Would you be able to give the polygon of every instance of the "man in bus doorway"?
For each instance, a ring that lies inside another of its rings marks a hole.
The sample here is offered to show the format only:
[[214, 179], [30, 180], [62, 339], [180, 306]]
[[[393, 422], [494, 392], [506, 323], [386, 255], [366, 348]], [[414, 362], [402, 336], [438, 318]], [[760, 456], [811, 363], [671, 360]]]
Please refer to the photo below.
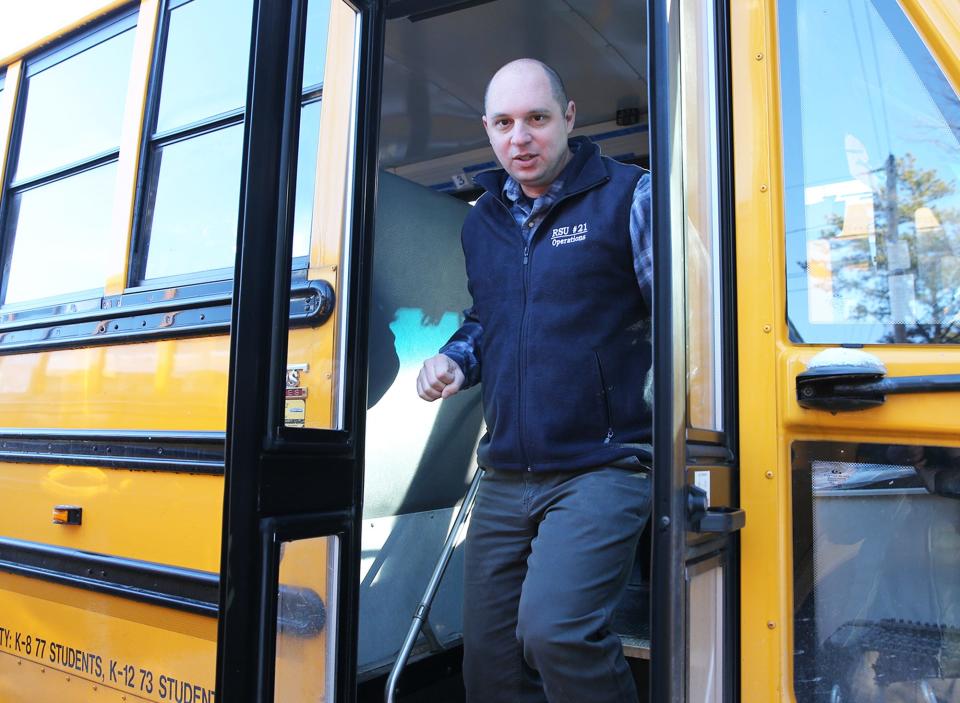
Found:
[[487, 470], [472, 516], [465, 548], [464, 679], [470, 703], [622, 703], [637, 700], [637, 691], [610, 621], [632, 567], [637, 541], [650, 513], [650, 477], [640, 458], [649, 456], [651, 434], [649, 333], [651, 272], [650, 181], [647, 171], [603, 157], [593, 142], [571, 137], [576, 111], [555, 71], [537, 60], [521, 59], [504, 65], [488, 83], [482, 122], [502, 169], [479, 174], [475, 181], [486, 190], [465, 221], [461, 236], [473, 305], [460, 329], [436, 355], [425, 362], [418, 379], [418, 393], [426, 400], [445, 398], [481, 381], [486, 432], [479, 445], [477, 462]]

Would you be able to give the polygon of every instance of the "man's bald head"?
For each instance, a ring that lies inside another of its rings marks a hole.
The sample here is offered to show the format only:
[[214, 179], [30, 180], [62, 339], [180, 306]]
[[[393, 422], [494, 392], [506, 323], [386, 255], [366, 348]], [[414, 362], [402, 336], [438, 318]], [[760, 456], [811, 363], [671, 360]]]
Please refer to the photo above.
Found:
[[547, 64], [536, 59], [522, 58], [511, 61], [500, 68], [489, 80], [485, 90], [484, 99], [484, 111], [486, 115], [490, 88], [496, 79], [505, 74], [535, 68], [540, 68], [549, 82], [552, 95], [563, 112], [569, 101], [564, 85], [558, 73]]

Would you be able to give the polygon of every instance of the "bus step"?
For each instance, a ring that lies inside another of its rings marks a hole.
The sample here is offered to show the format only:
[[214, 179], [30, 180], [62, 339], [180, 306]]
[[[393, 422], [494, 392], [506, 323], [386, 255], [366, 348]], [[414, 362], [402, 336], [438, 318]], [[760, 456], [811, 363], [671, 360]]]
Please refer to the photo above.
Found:
[[623, 648], [624, 656], [628, 658], [642, 659], [649, 660], [651, 656], [651, 644], [648, 634], [644, 634], [640, 636], [634, 635], [625, 635], [621, 634], [620, 637]]

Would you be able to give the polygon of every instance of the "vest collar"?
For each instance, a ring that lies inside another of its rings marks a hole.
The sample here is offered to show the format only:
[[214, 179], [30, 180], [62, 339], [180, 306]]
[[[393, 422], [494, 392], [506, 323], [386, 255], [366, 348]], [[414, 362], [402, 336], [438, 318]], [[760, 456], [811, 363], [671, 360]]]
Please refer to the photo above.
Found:
[[[588, 190], [606, 181], [608, 177], [598, 146], [585, 137], [579, 136], [567, 140], [574, 155], [563, 171], [564, 186], [559, 198], [561, 199], [568, 195]], [[508, 174], [502, 169], [494, 169], [478, 173], [473, 181], [499, 200], [503, 201], [503, 189]]]

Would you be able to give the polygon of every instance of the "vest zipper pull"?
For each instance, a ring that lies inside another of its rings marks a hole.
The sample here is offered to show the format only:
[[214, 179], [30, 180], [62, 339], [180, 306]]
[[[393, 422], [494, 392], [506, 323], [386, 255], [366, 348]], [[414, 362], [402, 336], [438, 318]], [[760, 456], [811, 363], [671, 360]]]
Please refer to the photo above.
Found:
[[527, 265], [528, 263], [529, 245], [525, 245], [523, 255], [523, 265]]
[[603, 443], [605, 444], [609, 444], [614, 434], [612, 428], [608, 428], [608, 430], [605, 438]]

